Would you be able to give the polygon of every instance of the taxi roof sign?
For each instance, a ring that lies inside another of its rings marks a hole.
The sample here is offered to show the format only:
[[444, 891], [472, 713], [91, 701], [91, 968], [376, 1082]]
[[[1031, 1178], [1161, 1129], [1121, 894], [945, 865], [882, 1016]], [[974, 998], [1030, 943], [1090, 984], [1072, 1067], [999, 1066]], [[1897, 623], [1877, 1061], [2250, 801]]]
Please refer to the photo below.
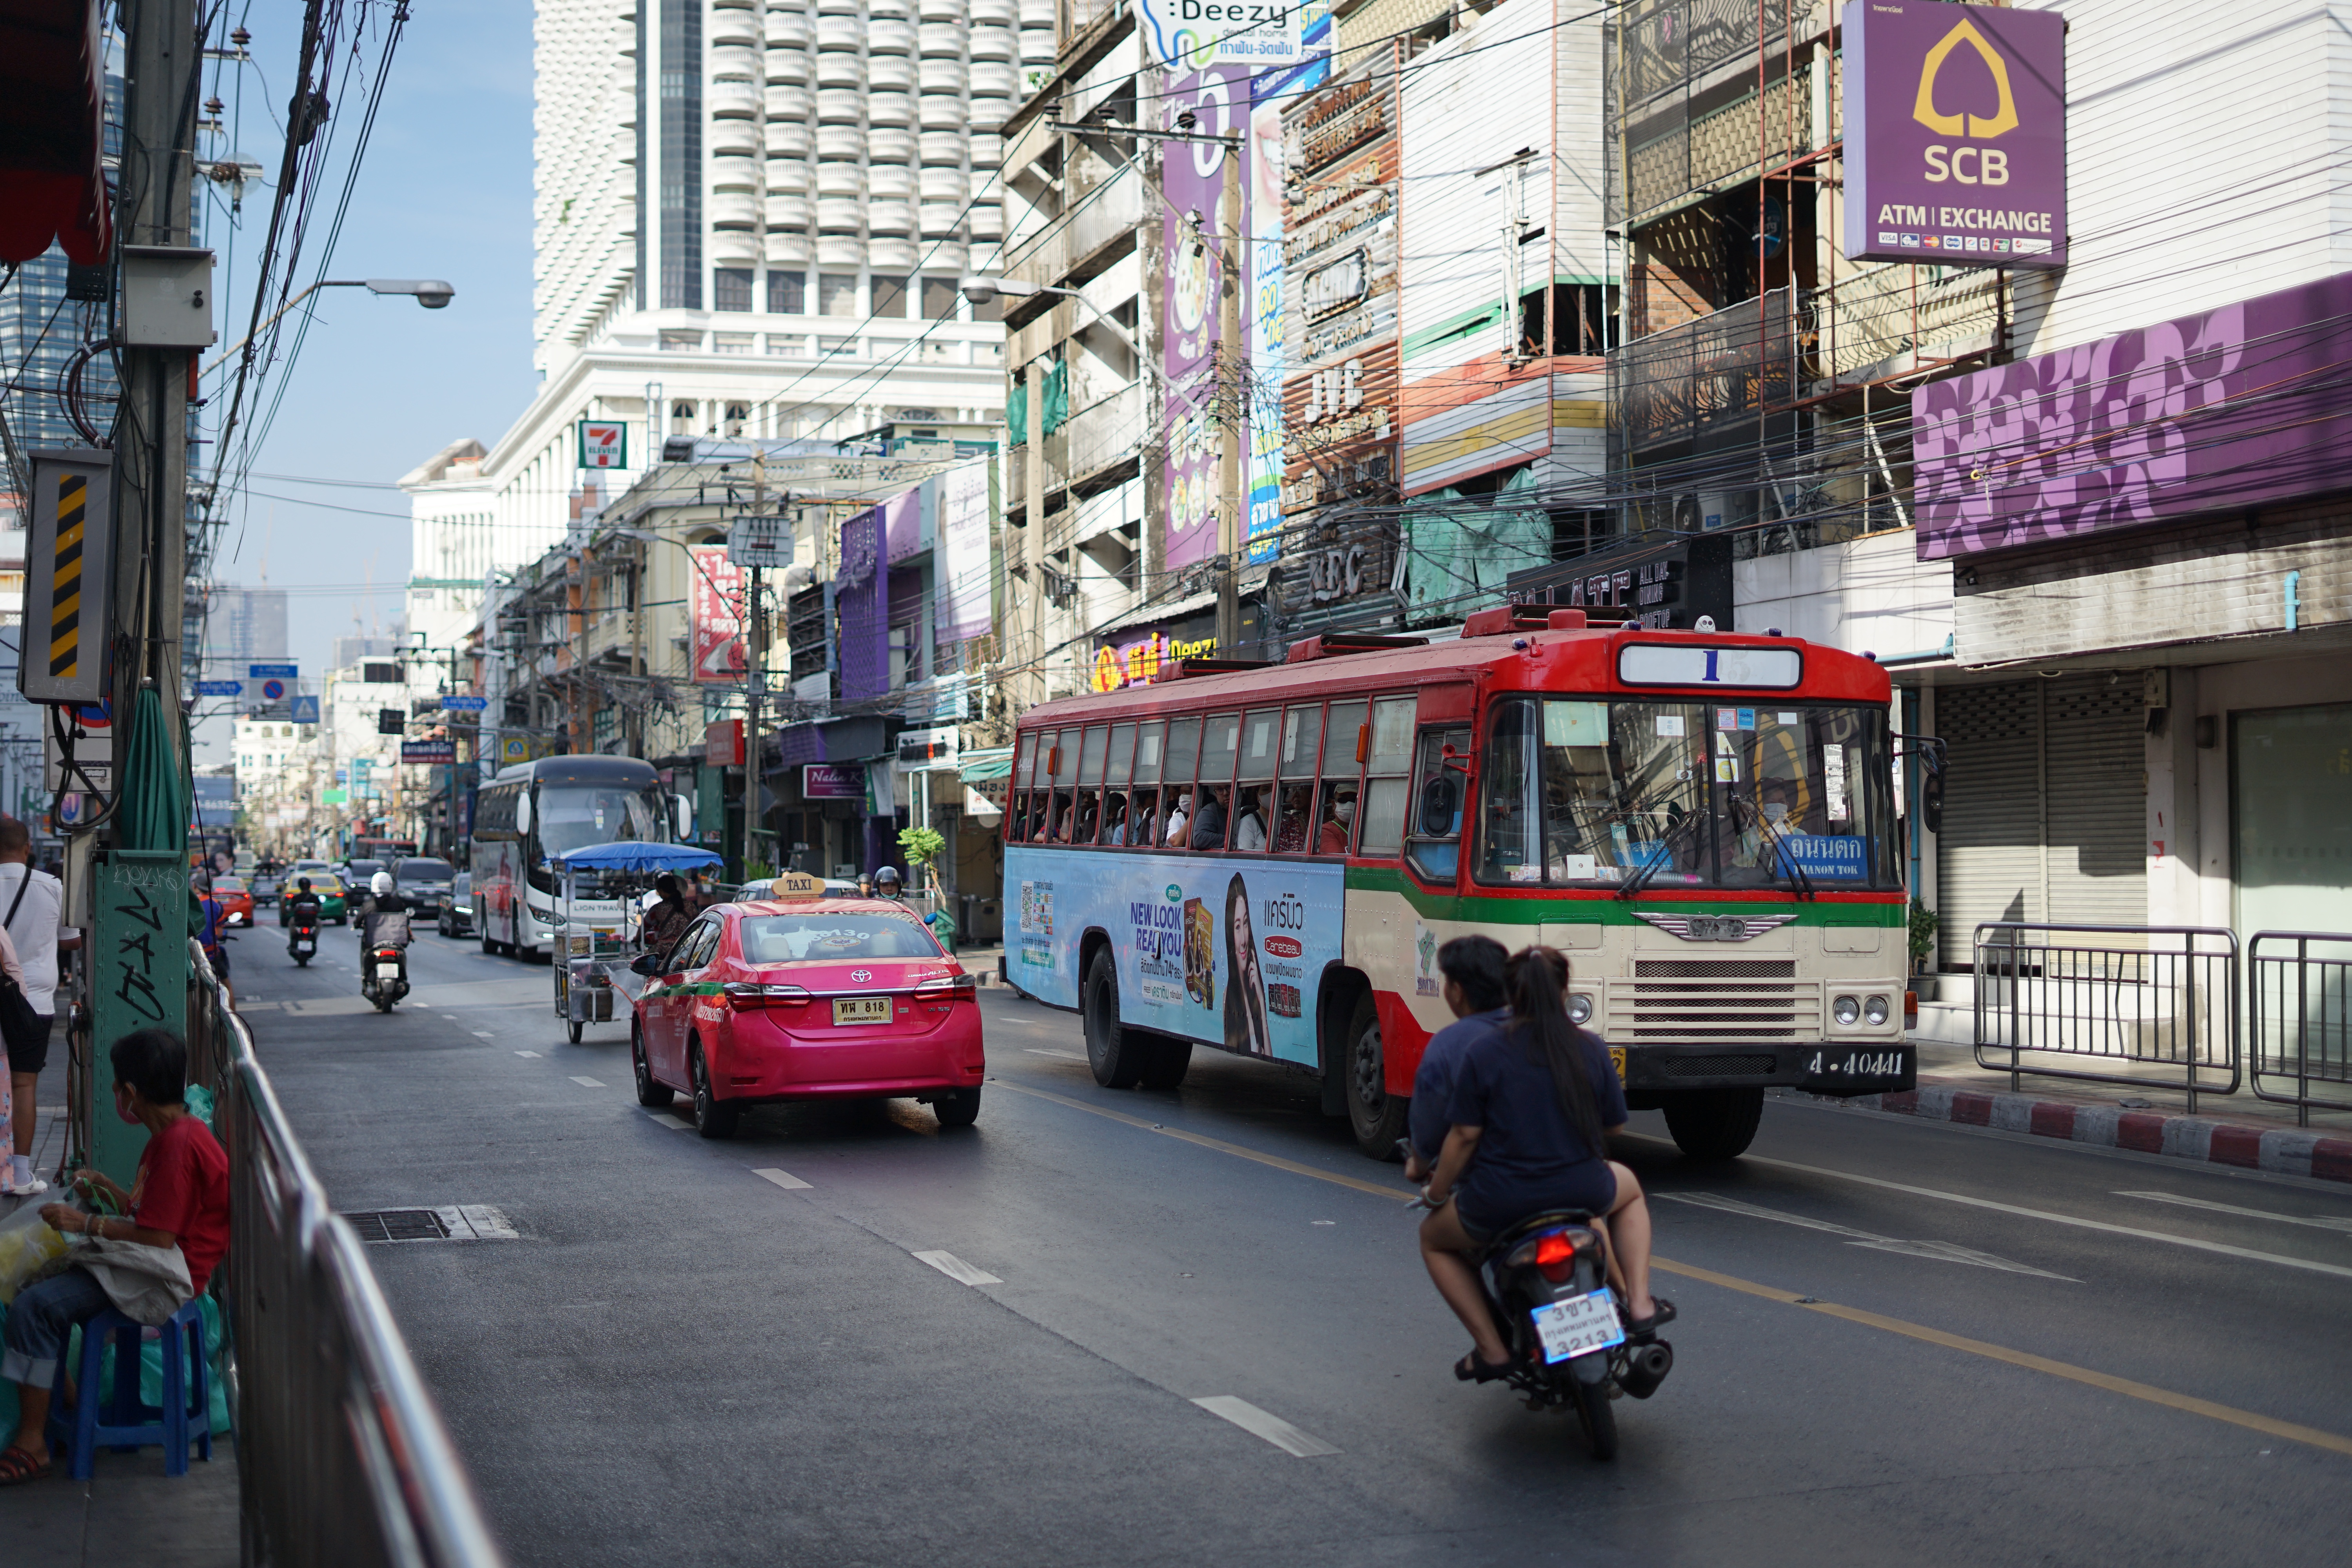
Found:
[[805, 900], [822, 898], [825, 890], [823, 879], [812, 874], [799, 871], [785, 871], [774, 879], [772, 890], [777, 900]]

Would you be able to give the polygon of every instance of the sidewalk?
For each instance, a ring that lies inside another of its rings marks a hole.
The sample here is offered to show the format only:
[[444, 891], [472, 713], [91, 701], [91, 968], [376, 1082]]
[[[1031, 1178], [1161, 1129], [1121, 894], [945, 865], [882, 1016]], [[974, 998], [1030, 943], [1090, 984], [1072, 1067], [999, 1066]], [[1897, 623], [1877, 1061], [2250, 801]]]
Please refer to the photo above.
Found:
[[[1862, 1110], [2043, 1136], [2090, 1146], [2117, 1148], [2192, 1161], [2352, 1184], [2352, 1113], [2312, 1111], [2307, 1127], [2298, 1125], [2296, 1107], [2258, 1099], [2245, 1080], [2233, 1094], [2200, 1090], [2194, 1113], [2177, 1070], [2167, 1082], [2160, 1068], [2125, 1067], [2132, 1084], [2088, 1083], [2022, 1073], [2014, 1090], [2008, 1071], [1979, 1068], [1973, 1058], [1973, 1011], [1964, 1004], [1924, 1004], [1909, 1038], [1919, 1053], [1917, 1089], [1910, 1093], [1866, 1096], [1833, 1103]], [[2025, 1059], [2060, 1068], [2093, 1066], [2080, 1059], [2045, 1054]]]

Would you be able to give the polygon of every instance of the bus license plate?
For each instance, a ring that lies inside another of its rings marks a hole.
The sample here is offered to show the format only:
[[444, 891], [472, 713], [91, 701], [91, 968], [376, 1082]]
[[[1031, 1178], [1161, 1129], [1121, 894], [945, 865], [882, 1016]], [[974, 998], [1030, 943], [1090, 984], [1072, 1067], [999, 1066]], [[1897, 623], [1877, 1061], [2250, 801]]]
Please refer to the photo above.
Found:
[[1549, 1363], [1556, 1363], [1622, 1343], [1625, 1338], [1611, 1291], [1606, 1287], [1584, 1296], [1536, 1308], [1532, 1315]]
[[833, 1003], [834, 1024], [838, 1025], [860, 1025], [889, 1022], [892, 1015], [892, 1003], [888, 997], [870, 997], [837, 998]]

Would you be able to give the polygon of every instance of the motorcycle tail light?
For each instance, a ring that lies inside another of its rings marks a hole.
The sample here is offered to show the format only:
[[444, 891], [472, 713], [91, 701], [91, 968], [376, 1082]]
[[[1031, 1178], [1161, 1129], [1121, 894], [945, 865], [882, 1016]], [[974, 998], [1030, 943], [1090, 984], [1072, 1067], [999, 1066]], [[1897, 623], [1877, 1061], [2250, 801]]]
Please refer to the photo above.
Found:
[[937, 1000], [959, 997], [976, 998], [976, 981], [970, 973], [928, 979], [916, 985], [912, 994], [917, 1000]]
[[1536, 1249], [1535, 1261], [1539, 1271], [1548, 1281], [1555, 1284], [1565, 1283], [1572, 1275], [1575, 1247], [1565, 1232], [1550, 1232], [1539, 1238]]

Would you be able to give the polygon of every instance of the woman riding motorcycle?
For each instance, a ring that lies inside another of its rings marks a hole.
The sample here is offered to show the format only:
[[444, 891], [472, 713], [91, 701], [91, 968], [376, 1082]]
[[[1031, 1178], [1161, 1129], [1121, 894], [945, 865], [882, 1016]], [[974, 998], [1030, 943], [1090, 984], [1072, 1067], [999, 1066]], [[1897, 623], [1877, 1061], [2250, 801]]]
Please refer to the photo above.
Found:
[[1419, 1229], [1423, 1259], [1437, 1289], [1474, 1338], [1474, 1351], [1455, 1364], [1457, 1378], [1485, 1382], [1506, 1375], [1510, 1356], [1480, 1289], [1475, 1259], [1497, 1234], [1524, 1217], [1549, 1210], [1585, 1210], [1608, 1239], [1628, 1333], [1642, 1340], [1675, 1316], [1673, 1304], [1648, 1292], [1651, 1221], [1637, 1179], [1628, 1167], [1605, 1159], [1605, 1136], [1625, 1124], [1627, 1106], [1604, 1047], [1569, 1020], [1564, 1005], [1565, 960], [1551, 949], [1530, 947], [1511, 957], [1506, 973], [1511, 1016], [1503, 1027], [1470, 1044], [1460, 1059], [1445, 1116], [1449, 1127], [1424, 1195], [1433, 1211]]

